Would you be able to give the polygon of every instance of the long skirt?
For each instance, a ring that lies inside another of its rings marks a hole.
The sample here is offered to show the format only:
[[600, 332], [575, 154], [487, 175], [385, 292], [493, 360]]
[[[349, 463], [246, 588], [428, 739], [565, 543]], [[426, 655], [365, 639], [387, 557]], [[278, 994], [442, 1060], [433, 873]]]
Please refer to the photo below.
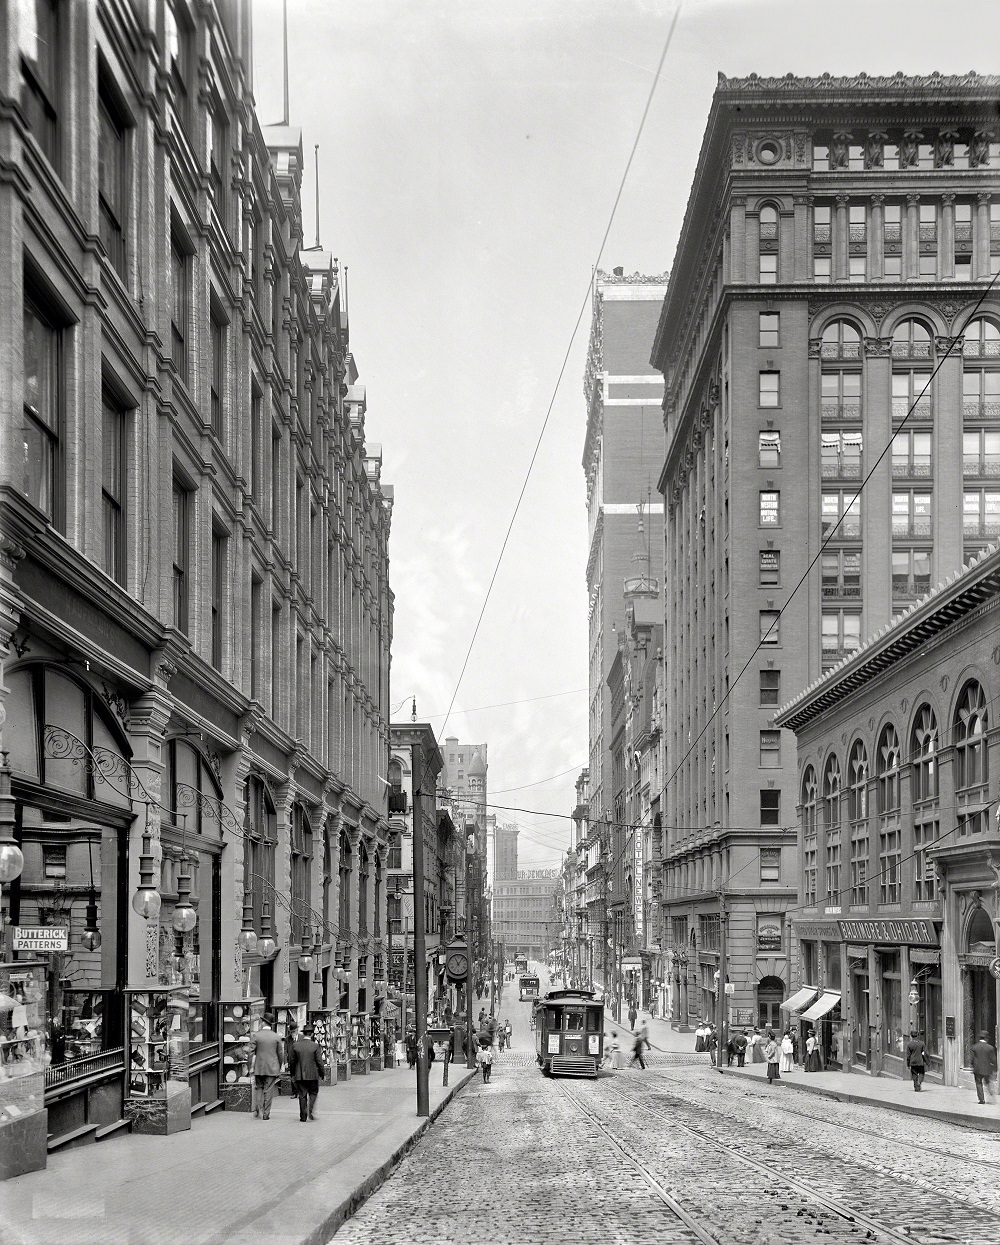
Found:
[[751, 1060], [752, 1063], [760, 1063], [765, 1062], [764, 1054], [761, 1043], [758, 1042], [753, 1044]]
[[699, 1033], [696, 1037], [694, 1049], [697, 1052], [703, 1052], [706, 1048], [706, 1044], [704, 1036]]
[[779, 1064], [781, 1072], [789, 1072], [793, 1070], [793, 1055], [782, 1052], [780, 1058]]
[[769, 1082], [780, 1078], [779, 1066], [778, 1063], [768, 1063], [767, 1068], [767, 1078]]
[[805, 1066], [805, 1071], [810, 1072], [821, 1072], [823, 1068], [821, 1056], [818, 1049], [813, 1049], [807, 1056]]

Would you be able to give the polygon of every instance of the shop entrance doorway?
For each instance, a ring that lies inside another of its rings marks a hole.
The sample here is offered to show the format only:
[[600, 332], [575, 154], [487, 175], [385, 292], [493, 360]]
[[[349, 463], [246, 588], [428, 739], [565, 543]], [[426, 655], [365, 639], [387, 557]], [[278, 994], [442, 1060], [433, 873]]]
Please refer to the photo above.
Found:
[[757, 987], [757, 1024], [763, 1034], [769, 1029], [778, 1034], [781, 1030], [781, 1022], [780, 1005], [784, 997], [785, 989], [783, 981], [775, 976], [766, 976], [759, 981]]
[[851, 978], [852, 999], [851, 1020], [851, 1049], [852, 1063], [861, 1068], [869, 1068], [871, 1061], [871, 1033], [869, 1025], [869, 980], [866, 962], [854, 961], [852, 965]]
[[983, 907], [974, 910], [969, 922], [966, 939], [966, 951], [970, 958], [975, 957], [980, 963], [965, 966], [963, 972], [963, 1064], [969, 1067], [972, 1047], [981, 1032], [986, 1032], [991, 1043], [995, 1043], [997, 1035], [997, 983], [982, 961], [996, 956], [997, 943], [992, 918]]

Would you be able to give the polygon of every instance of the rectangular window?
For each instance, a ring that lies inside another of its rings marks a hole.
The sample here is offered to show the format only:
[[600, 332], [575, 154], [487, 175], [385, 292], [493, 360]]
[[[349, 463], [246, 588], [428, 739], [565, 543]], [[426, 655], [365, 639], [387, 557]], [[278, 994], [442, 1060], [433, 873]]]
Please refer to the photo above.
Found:
[[852, 243], [861, 244], [865, 242], [867, 237], [866, 220], [866, 208], [864, 204], [853, 204], [848, 207], [849, 241]]
[[779, 331], [780, 317], [779, 313], [763, 313], [759, 314], [759, 347], [779, 347]]
[[824, 540], [829, 538], [848, 539], [858, 539], [861, 534], [860, 496], [849, 490], [831, 492], [824, 492], [821, 497], [821, 533]]
[[177, 235], [171, 234], [171, 323], [172, 357], [178, 377], [188, 383], [188, 349], [190, 290], [190, 259]]
[[901, 279], [902, 275], [902, 260], [900, 255], [885, 255], [883, 262], [883, 271], [885, 279]]
[[981, 430], [963, 433], [963, 475], [967, 478], [987, 477], [992, 478], [1000, 477], [1000, 433]]
[[10, 17], [18, 23], [21, 81], [21, 103], [29, 129], [42, 150], [54, 167], [59, 166], [59, 138], [57, 96], [60, 77], [59, 53], [60, 49], [59, 0], [22, 0], [18, 13]]
[[759, 258], [759, 284], [776, 284], [778, 277], [778, 257], [776, 253], [760, 253]]
[[211, 335], [211, 426], [213, 434], [221, 441], [224, 431], [224, 418], [223, 397], [225, 385], [226, 363], [226, 323], [213, 306], [210, 313]]
[[251, 573], [250, 613], [250, 694], [252, 699], [261, 700], [262, 684], [263, 684], [261, 663], [264, 619], [263, 614], [263, 581], [255, 574]]
[[775, 468], [780, 467], [780, 434], [775, 431], [763, 431], [759, 433], [758, 444], [759, 466], [763, 468]]
[[900, 830], [898, 825], [890, 825], [883, 828], [879, 836], [879, 900], [881, 904], [898, 904], [900, 900], [900, 883], [901, 863]]
[[939, 823], [935, 821], [914, 823], [914, 899], [918, 902], [930, 902], [937, 898], [934, 862], [927, 857], [927, 849], [933, 846], [939, 836]]
[[190, 493], [175, 476], [173, 487], [173, 624], [180, 631], [187, 633], [189, 621], [189, 521]]
[[931, 569], [931, 549], [892, 549], [892, 594], [894, 602], [910, 602], [930, 591]]
[[937, 274], [937, 262], [935, 254], [920, 254], [918, 262], [918, 274], [921, 279], [932, 280], [936, 278]]
[[777, 706], [780, 702], [780, 670], [768, 669], [761, 669], [759, 673], [759, 702], [762, 707], [771, 706]]
[[221, 101], [215, 100], [209, 110], [209, 168], [212, 196], [217, 214], [225, 229], [228, 225], [226, 188], [228, 180], [226, 172], [229, 160], [227, 116]]
[[852, 906], [868, 906], [868, 881], [867, 877], [868, 859], [868, 839], [863, 827], [858, 827], [859, 833], [852, 833], [851, 844], [851, 883], [850, 902]]
[[760, 643], [766, 645], [778, 645], [780, 641], [780, 613], [776, 610], [760, 610], [759, 615], [759, 633]]
[[[760, 822], [762, 826], [780, 824], [780, 790], [768, 789], [759, 789], [760, 801]], [[780, 867], [780, 849], [762, 849], [762, 857], [765, 850], [773, 850], [776, 854], [775, 864]]]
[[813, 143], [813, 171], [829, 171], [830, 163], [830, 152], [828, 144], [821, 144]]
[[965, 491], [963, 498], [963, 532], [966, 537], [994, 537], [1000, 534], [1000, 492], [985, 490]]
[[776, 371], [759, 371], [759, 406], [764, 407], [778, 407], [780, 403], [780, 373]]
[[211, 662], [217, 669], [221, 669], [223, 660], [224, 606], [228, 560], [228, 537], [225, 532], [213, 529], [212, 536], [212, 592], [211, 615]]
[[892, 532], [895, 537], [925, 537], [931, 535], [932, 521], [932, 502], [930, 493], [907, 491], [895, 491], [892, 496]]
[[126, 462], [126, 414], [105, 388], [102, 398], [102, 503], [104, 568], [109, 577], [122, 586], [126, 585], [126, 558], [125, 491], [127, 475]]
[[279, 601], [272, 600], [271, 625], [271, 673], [269, 693], [269, 710], [272, 718], [277, 722], [279, 721], [279, 691], [282, 672], [281, 658], [282, 652], [282, 609]]
[[190, 55], [191, 33], [177, 0], [167, 0], [165, 16], [168, 64], [175, 111], [182, 127], [187, 129], [190, 118]]
[[777, 526], [780, 522], [780, 492], [776, 491], [762, 490], [759, 494], [759, 526]]
[[762, 549], [759, 553], [759, 586], [777, 586], [780, 582], [780, 550]]
[[278, 536], [278, 505], [281, 494], [281, 431], [277, 425], [271, 424], [271, 472], [267, 519], [271, 530]]
[[759, 731], [759, 764], [761, 768], [780, 768], [781, 764], [780, 737], [781, 731], [773, 728]]
[[867, 275], [866, 264], [866, 258], [863, 256], [849, 256], [849, 281], [852, 283], [864, 283]]
[[44, 878], [50, 880], [64, 880], [67, 875], [67, 850], [65, 845], [57, 844], [42, 844], [43, 873]]
[[826, 549], [821, 556], [822, 593], [823, 599], [842, 598], [860, 598], [861, 563], [861, 554], [860, 550], [840, 549]]
[[829, 257], [815, 256], [813, 262], [813, 277], [814, 283], [821, 284], [827, 284], [831, 282], [831, 260]]
[[815, 204], [813, 210], [813, 237], [814, 243], [822, 245], [831, 243], [831, 232], [832, 212], [829, 204]]
[[34, 306], [25, 293], [23, 317], [24, 382], [22, 437], [21, 451], [23, 458], [18, 474], [20, 491], [51, 520], [56, 520], [57, 479], [60, 467], [60, 444], [62, 385], [61, 332]]
[[100, 240], [112, 266], [122, 279], [126, 279], [126, 228], [127, 210], [126, 141], [127, 127], [110, 92], [99, 75], [98, 90], [98, 194]]
[[861, 614], [842, 610], [823, 610], [821, 619], [822, 635], [822, 651], [824, 660], [838, 660], [857, 650], [860, 645]]

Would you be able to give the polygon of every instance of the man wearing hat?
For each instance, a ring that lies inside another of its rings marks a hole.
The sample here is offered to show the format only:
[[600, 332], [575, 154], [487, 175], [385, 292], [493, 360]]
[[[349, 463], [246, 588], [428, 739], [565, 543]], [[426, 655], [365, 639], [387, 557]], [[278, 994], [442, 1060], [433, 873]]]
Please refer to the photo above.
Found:
[[315, 1108], [320, 1080], [325, 1078], [326, 1070], [319, 1047], [313, 1039], [314, 1025], [307, 1023], [292, 1046], [288, 1058], [289, 1075], [298, 1097], [301, 1122], [315, 1120]]
[[269, 1014], [263, 1017], [263, 1027], [253, 1034], [250, 1041], [251, 1055], [251, 1069], [254, 1079], [253, 1097], [254, 1105], [254, 1116], [269, 1120], [274, 1093], [284, 1061], [284, 1047], [281, 1039], [274, 1030], [274, 1018]]

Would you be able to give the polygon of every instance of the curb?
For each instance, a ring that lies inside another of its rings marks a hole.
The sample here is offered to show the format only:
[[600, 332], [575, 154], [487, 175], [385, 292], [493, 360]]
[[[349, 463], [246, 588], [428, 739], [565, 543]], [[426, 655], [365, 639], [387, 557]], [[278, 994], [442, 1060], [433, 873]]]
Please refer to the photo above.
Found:
[[301, 1245], [327, 1245], [339, 1229], [387, 1179], [457, 1094], [476, 1076], [478, 1072], [462, 1067], [463, 1076], [448, 1088], [448, 1092], [432, 1110], [428, 1118], [420, 1120], [416, 1128], [401, 1145], [326, 1216], [324, 1220], [302, 1239]]
[[[889, 1101], [824, 1086], [805, 1084], [782, 1079], [782, 1086], [790, 1090], [847, 1103], [870, 1106], [916, 1117], [934, 1119], [938, 1121], [986, 1132], [1000, 1132], [1000, 1118], [953, 1112]], [[734, 1069], [717, 1069], [722, 1075], [731, 1075], [745, 1081], [759, 1082], [762, 1078]]]

